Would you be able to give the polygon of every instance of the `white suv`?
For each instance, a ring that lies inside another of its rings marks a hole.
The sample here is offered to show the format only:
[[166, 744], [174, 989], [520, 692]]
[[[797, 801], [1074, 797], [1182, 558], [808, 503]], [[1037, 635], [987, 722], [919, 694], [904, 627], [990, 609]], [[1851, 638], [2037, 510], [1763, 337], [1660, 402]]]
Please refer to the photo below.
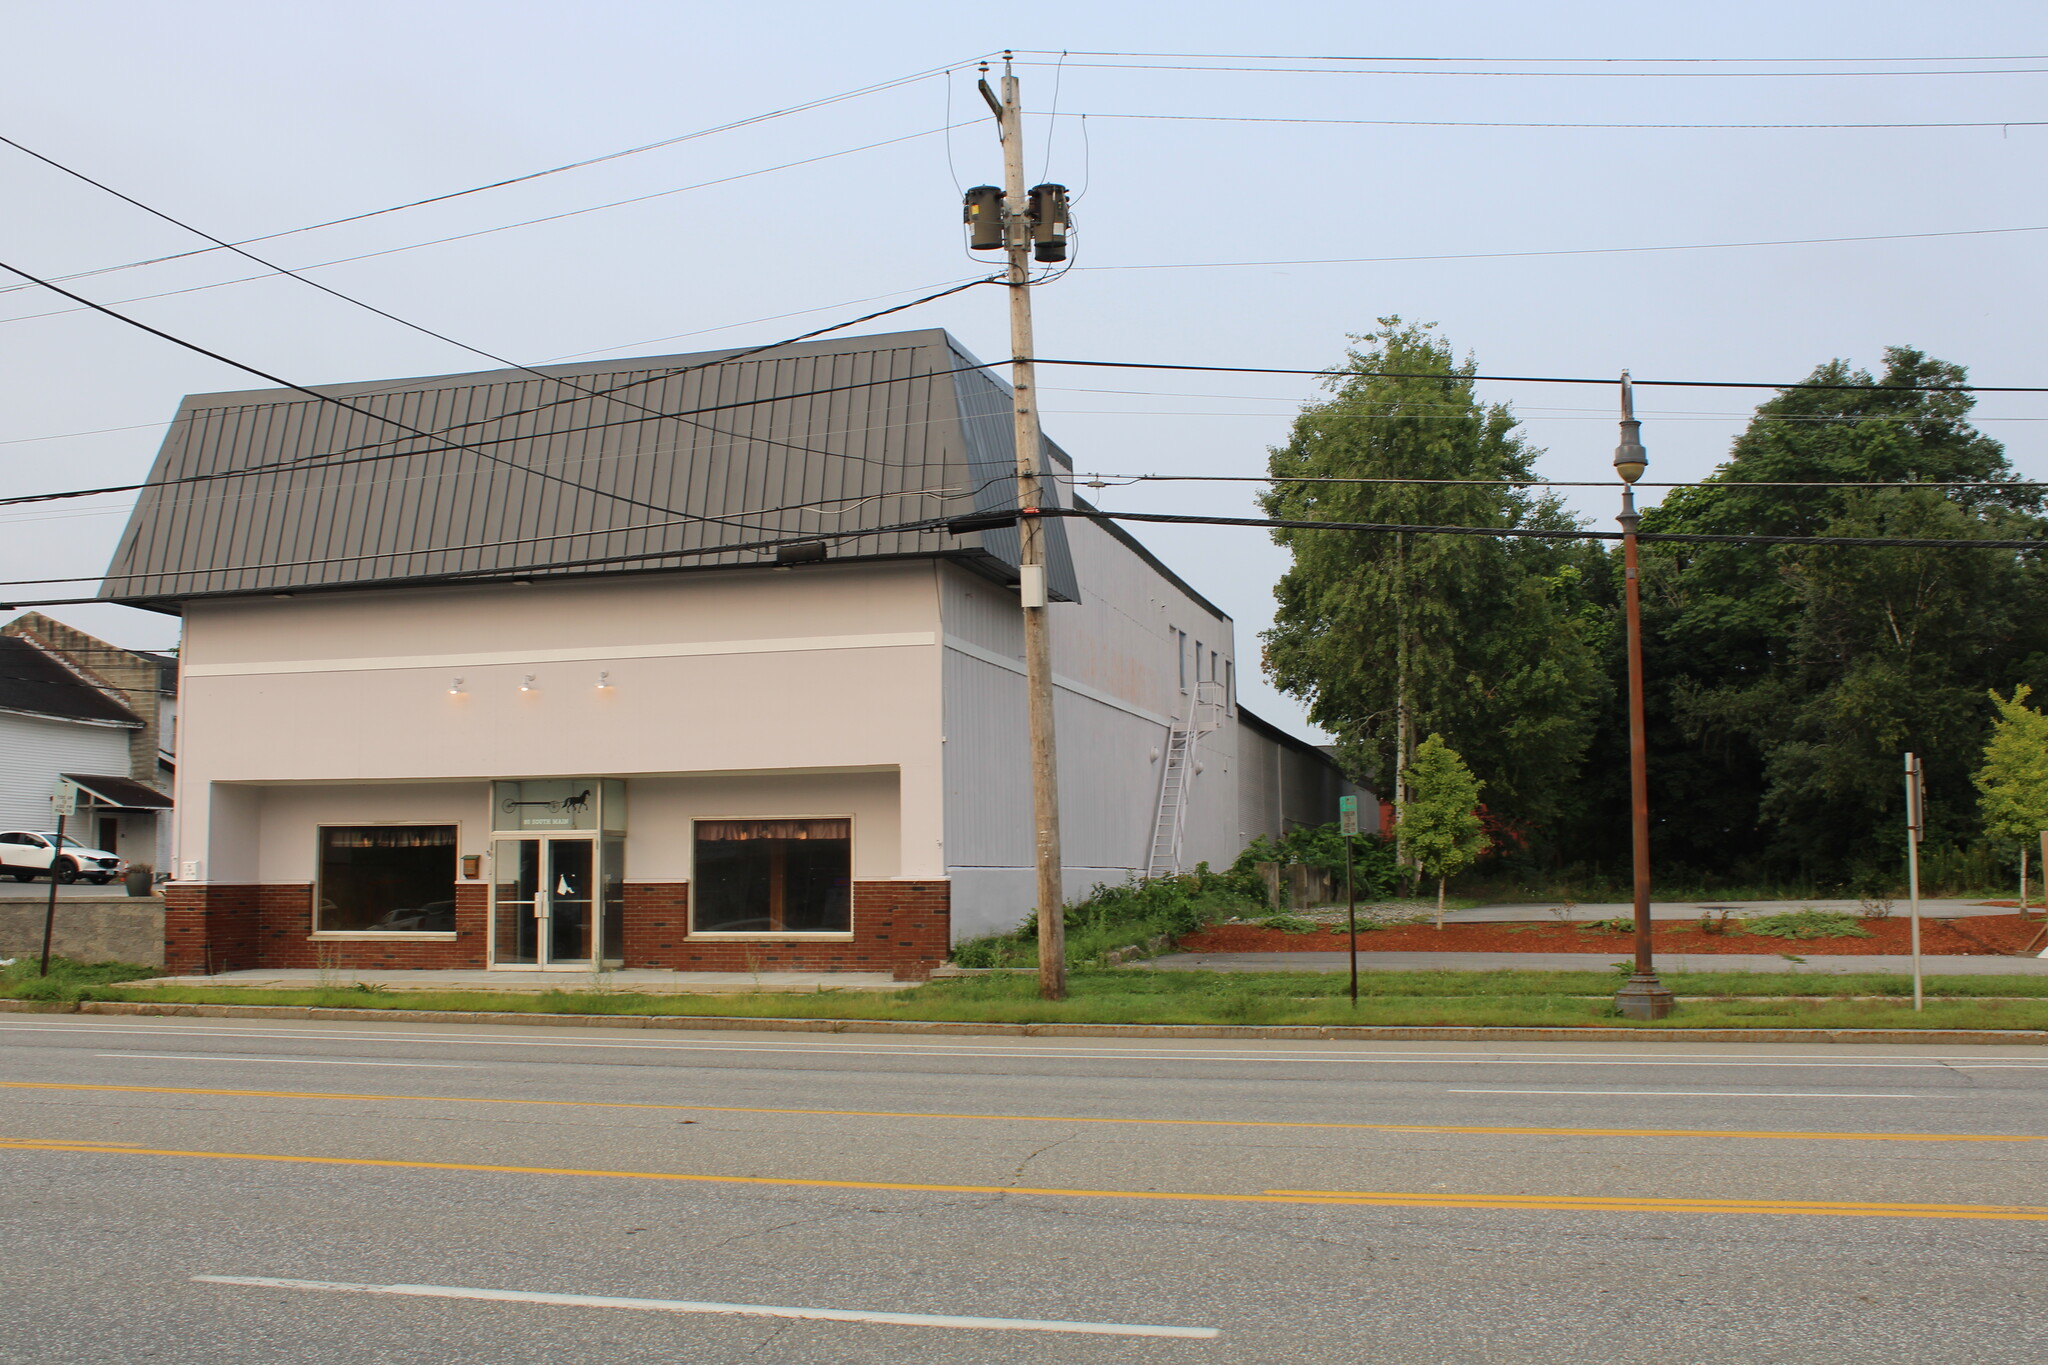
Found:
[[39, 874], [50, 873], [54, 864], [54, 877], [57, 882], [69, 884], [82, 877], [95, 884], [105, 885], [126, 871], [126, 862], [109, 851], [85, 847], [67, 835], [63, 839], [62, 852], [58, 853], [58, 836], [55, 832], [0, 831], [0, 872], [10, 873], [17, 881], [28, 882]]

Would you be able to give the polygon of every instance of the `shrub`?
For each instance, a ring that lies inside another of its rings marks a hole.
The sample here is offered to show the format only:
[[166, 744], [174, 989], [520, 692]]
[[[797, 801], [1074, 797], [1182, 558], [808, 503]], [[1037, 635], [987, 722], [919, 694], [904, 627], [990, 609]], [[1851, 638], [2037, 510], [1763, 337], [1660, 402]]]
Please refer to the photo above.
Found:
[[[1264, 899], [1264, 885], [1254, 868], [1259, 862], [1298, 863], [1324, 870], [1336, 878], [1344, 875], [1346, 838], [1338, 824], [1296, 827], [1276, 842], [1263, 835], [1254, 838], [1239, 855], [1225, 875], [1232, 889], [1249, 898]], [[1400, 874], [1394, 843], [1377, 835], [1350, 835], [1354, 887], [1362, 897], [1387, 895], [1399, 882]]]
[[[1152, 879], [1134, 876], [1119, 885], [1097, 884], [1086, 898], [1064, 906], [1067, 958], [1071, 964], [1098, 961], [1117, 949], [1141, 945], [1161, 936], [1178, 936], [1251, 908], [1228, 874], [1214, 873], [1205, 862], [1188, 874]], [[954, 947], [951, 960], [961, 967], [1031, 966], [1036, 964], [1037, 921], [1033, 914], [1010, 933], [966, 941]]]
[[1289, 934], [1305, 934], [1319, 932], [1330, 927], [1289, 913], [1270, 916], [1257, 922], [1260, 927], [1277, 930]]
[[1807, 940], [1829, 938], [1874, 937], [1872, 932], [1862, 927], [1854, 915], [1843, 912], [1804, 909], [1796, 911], [1747, 919], [1740, 923], [1739, 932], [1783, 939]]

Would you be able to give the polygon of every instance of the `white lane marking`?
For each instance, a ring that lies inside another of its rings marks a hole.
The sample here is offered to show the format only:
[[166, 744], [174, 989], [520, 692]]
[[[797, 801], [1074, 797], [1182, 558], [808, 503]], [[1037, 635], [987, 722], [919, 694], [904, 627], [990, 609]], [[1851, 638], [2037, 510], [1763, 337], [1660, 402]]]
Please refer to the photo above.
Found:
[[1900, 1094], [1809, 1092], [1644, 1091], [1640, 1090], [1488, 1089], [1450, 1089], [1446, 1093], [1467, 1094], [1598, 1096], [1658, 1096], [1735, 1097], [1858, 1099], [1919, 1099], [1923, 1096]]
[[475, 1069], [464, 1064], [400, 1061], [331, 1059], [281, 1056], [271, 1057], [256, 1057], [221, 1054], [158, 1054], [136, 1053], [101, 1053], [94, 1056], [103, 1058], [173, 1060], [216, 1062], [269, 1063], [301, 1065], [310, 1064], [399, 1067], [445, 1069]]
[[743, 1304], [406, 1284], [363, 1284], [277, 1278], [203, 1275], [192, 1277], [193, 1282], [225, 1285], [466, 1300], [533, 1303], [583, 1307], [603, 1307], [688, 1314], [712, 1314], [964, 1329], [1048, 1332], [1155, 1338], [1214, 1339], [1221, 1334], [1214, 1328], [985, 1317]]
[[[1365, 1064], [1712, 1066], [1832, 1068], [1984, 1069], [1988, 1064], [1953, 1061], [1943, 1057], [1895, 1057], [1861, 1061], [1772, 1059], [1770, 1054], [1694, 1054], [1680, 1057], [1595, 1053], [1489, 1053], [1480, 1057], [1403, 1050], [1345, 1052], [1245, 1049], [1104, 1048], [964, 1046], [942, 1049], [914, 1044], [853, 1046], [760, 1042], [713, 1044], [511, 1038], [472, 1035], [340, 1030], [238, 1030], [183, 1026], [158, 1027], [112, 1026], [82, 1023], [50, 1026], [0, 1024], [0, 1031], [60, 1032], [86, 1030], [97, 1033], [366, 1042], [408, 1042], [472, 1046], [759, 1053], [774, 1055], [1045, 1058], [1082, 1060], [1299, 1061]], [[2048, 1062], [2021, 1062], [2001, 1064], [1995, 1069], [2048, 1070]]]

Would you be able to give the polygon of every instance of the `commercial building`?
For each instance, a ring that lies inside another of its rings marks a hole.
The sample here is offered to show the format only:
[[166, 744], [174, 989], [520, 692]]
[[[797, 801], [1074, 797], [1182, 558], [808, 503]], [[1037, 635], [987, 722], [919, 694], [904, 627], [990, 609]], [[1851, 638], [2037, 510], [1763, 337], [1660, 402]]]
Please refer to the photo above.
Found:
[[[767, 354], [681, 356], [349, 385], [324, 390], [372, 417], [283, 390], [194, 396], [182, 406], [108, 574], [105, 597], [183, 616], [176, 879], [167, 890], [166, 966], [184, 972], [275, 966], [889, 970], [916, 978], [944, 959], [949, 941], [1013, 925], [1032, 909], [1032, 848], [1014, 527], [953, 534], [947, 520], [1015, 507], [1009, 391], [942, 331], [790, 345]], [[1326, 755], [1243, 714], [1231, 621], [1124, 532], [1101, 521], [1048, 522], [1062, 818], [1070, 896], [1097, 882], [1231, 859], [1252, 835], [1332, 817], [1341, 780]], [[1055, 488], [1072, 465], [1050, 442], [1042, 455]]]

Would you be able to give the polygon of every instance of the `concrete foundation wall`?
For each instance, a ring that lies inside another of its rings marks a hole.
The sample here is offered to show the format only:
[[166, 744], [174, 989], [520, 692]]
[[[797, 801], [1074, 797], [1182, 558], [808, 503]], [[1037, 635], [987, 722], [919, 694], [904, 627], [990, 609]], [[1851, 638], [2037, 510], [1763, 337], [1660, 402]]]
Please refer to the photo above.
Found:
[[[88, 899], [59, 895], [52, 939], [52, 954], [86, 962], [113, 960], [159, 966], [164, 962], [165, 903], [155, 897]], [[44, 901], [0, 901], [0, 958], [39, 956], [45, 912]]]

